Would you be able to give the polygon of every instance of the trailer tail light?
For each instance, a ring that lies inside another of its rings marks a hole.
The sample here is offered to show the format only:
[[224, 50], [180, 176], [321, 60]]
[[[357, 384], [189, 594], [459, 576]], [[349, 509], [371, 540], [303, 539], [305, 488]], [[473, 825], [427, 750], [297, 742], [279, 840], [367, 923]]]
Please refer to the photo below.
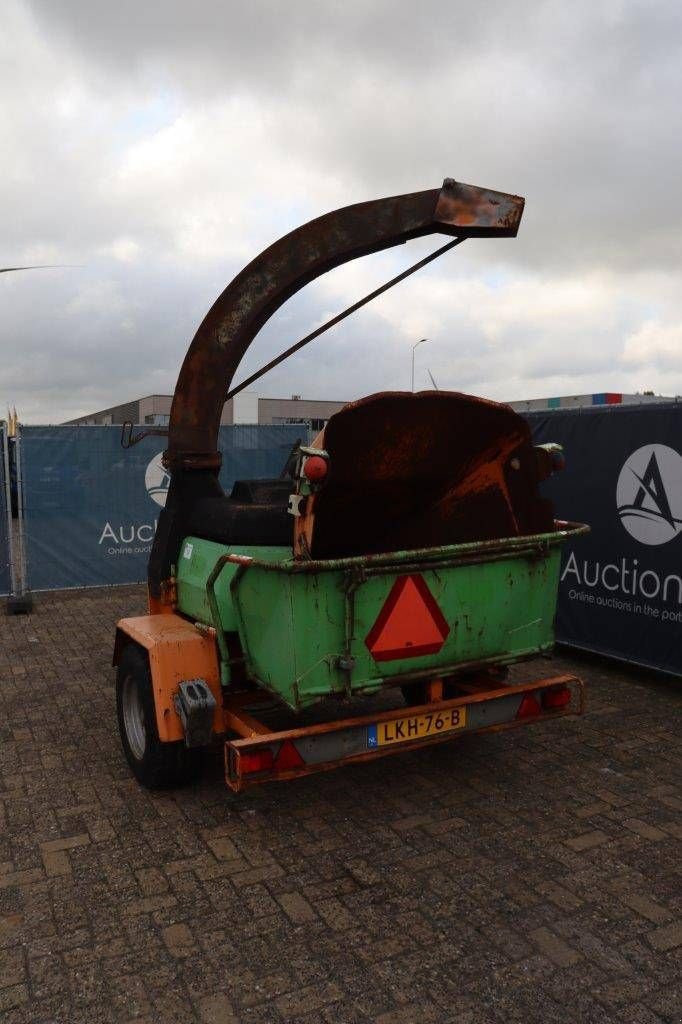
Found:
[[535, 716], [541, 714], [541, 708], [536, 698], [531, 694], [528, 693], [524, 695], [516, 715], [516, 719], [523, 719]]
[[328, 464], [326, 459], [318, 455], [311, 455], [306, 458], [302, 470], [303, 474], [310, 483], [318, 483], [326, 478], [328, 470]]
[[542, 698], [542, 704], [544, 709], [549, 710], [559, 709], [565, 707], [570, 703], [571, 697], [571, 692], [569, 688], [565, 686], [563, 687], [557, 687], [544, 691]]
[[239, 768], [241, 775], [250, 774], [267, 770], [272, 769], [274, 761], [273, 752], [269, 747], [262, 747], [239, 755]]

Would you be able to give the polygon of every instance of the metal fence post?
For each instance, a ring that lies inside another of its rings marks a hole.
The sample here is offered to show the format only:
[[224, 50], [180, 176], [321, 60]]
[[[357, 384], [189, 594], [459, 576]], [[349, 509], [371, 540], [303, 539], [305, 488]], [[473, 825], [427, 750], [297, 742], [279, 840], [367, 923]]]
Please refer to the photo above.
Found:
[[2, 450], [2, 454], [4, 477], [4, 493], [9, 575], [9, 597], [17, 592], [17, 573], [14, 555], [14, 545], [12, 515], [11, 482], [9, 455], [9, 436], [5, 425], [0, 425], [0, 446]]
[[18, 559], [13, 559], [14, 565], [12, 592], [7, 601], [7, 614], [29, 614], [33, 609], [33, 599], [27, 589], [26, 576], [26, 563], [24, 525], [25, 510], [24, 506], [23, 473], [21, 443], [21, 428], [18, 424], [14, 440], [17, 487], [17, 521]]

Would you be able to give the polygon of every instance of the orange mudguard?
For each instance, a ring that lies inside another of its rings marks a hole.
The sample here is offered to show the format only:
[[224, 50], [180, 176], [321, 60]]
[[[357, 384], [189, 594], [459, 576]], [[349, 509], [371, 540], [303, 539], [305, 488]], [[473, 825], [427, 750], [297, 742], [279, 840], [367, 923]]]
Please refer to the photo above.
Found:
[[181, 681], [200, 678], [206, 682], [216, 700], [213, 728], [216, 733], [223, 732], [222, 698], [217, 651], [214, 639], [199, 632], [192, 623], [173, 613], [148, 615], [122, 619], [117, 624], [113, 662], [116, 666], [126, 642], [132, 640], [148, 651], [159, 738], [163, 743], [184, 739], [182, 722], [175, 709], [174, 698]]

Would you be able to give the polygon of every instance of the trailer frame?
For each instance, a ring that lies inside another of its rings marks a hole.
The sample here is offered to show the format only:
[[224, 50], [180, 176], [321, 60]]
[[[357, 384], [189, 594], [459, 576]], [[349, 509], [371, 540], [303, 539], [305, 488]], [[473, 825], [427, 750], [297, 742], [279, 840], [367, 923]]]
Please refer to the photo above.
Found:
[[[500, 731], [561, 717], [583, 715], [586, 706], [585, 685], [578, 676], [560, 675], [514, 685], [500, 685], [499, 680], [488, 674], [464, 680], [447, 680], [465, 693], [443, 701], [443, 679], [431, 679], [427, 685], [428, 702], [417, 706], [398, 708], [287, 729], [274, 730], [251, 713], [262, 703], [272, 704], [268, 695], [246, 691], [224, 698], [223, 717], [226, 728], [238, 734], [238, 738], [224, 740], [225, 780], [236, 793], [249, 786], [271, 781], [285, 781], [347, 765], [361, 763], [393, 754], [404, 753], [466, 735]], [[379, 728], [429, 715], [440, 717], [449, 715], [451, 724], [456, 714], [458, 723], [416, 739], [394, 739], [389, 742], [371, 744]], [[571, 697], [565, 704], [552, 708], [546, 694], [567, 692]], [[525, 700], [530, 713], [519, 714]], [[495, 720], [485, 724], [486, 716]]]

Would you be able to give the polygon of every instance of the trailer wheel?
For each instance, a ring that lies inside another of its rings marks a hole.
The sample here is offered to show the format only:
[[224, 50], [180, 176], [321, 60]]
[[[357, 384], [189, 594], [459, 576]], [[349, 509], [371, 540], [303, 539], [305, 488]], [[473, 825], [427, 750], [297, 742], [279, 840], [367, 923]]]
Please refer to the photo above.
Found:
[[202, 750], [187, 749], [183, 741], [164, 743], [159, 740], [149, 664], [147, 653], [139, 645], [130, 642], [123, 650], [118, 664], [116, 682], [116, 700], [118, 724], [123, 750], [133, 774], [140, 783], [149, 789], [166, 788], [186, 784], [198, 778], [202, 767]]

